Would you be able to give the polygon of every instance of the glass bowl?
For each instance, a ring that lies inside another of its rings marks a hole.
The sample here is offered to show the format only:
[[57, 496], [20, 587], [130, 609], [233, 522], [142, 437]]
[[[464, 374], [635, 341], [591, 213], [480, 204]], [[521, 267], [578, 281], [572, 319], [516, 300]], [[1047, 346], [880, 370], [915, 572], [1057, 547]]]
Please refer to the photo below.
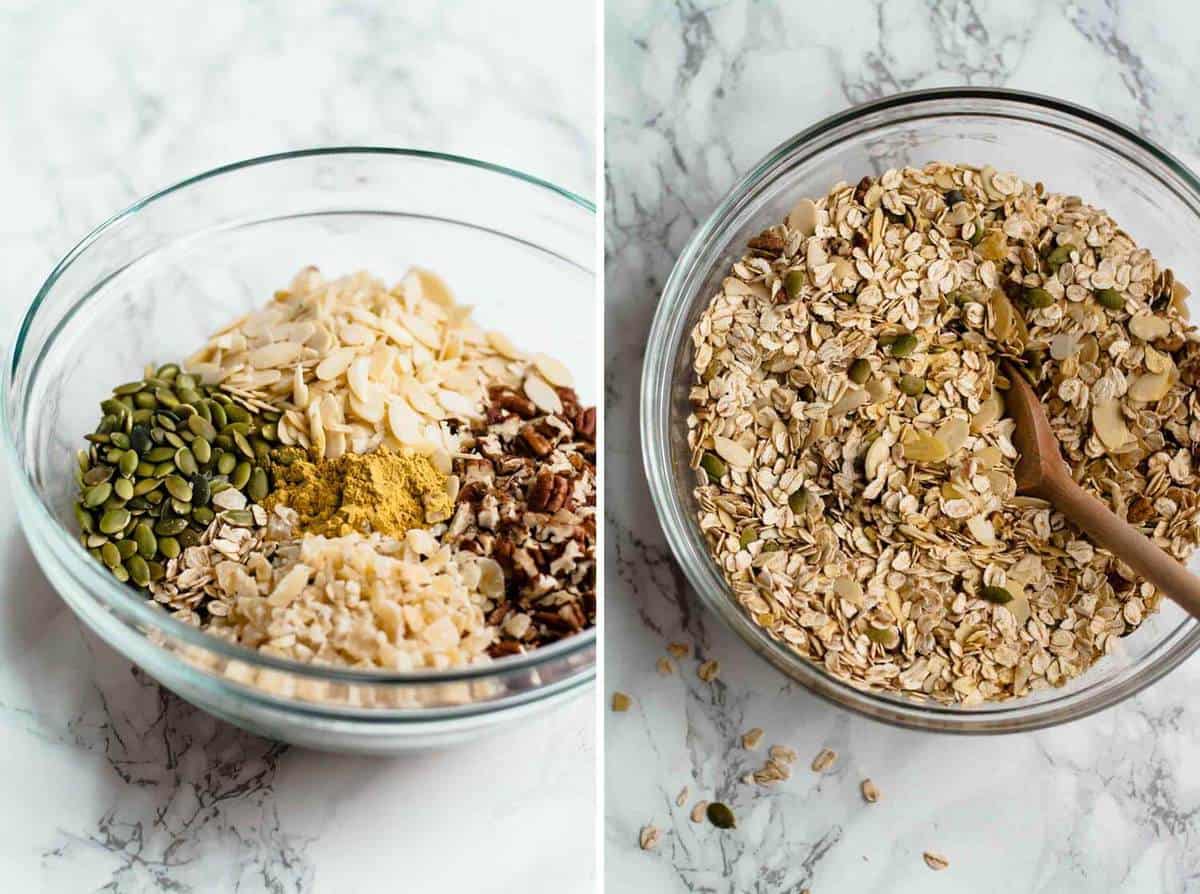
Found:
[[670, 547], [702, 601], [773, 666], [814, 692], [844, 707], [900, 726], [961, 733], [997, 733], [1040, 728], [1079, 718], [1129, 697], [1176, 667], [1200, 645], [1200, 625], [1169, 601], [1090, 670], [1063, 687], [1004, 702], [965, 708], [918, 702], [905, 697], [859, 688], [835, 677], [768, 636], [733, 599], [698, 527], [686, 433], [691, 370], [689, 333], [732, 262], [741, 256], [746, 240], [781, 219], [799, 198], [823, 195], [838, 181], [857, 182], [863, 175], [936, 160], [994, 166], [1043, 183], [1052, 191], [1074, 194], [1109, 210], [1122, 227], [1188, 284], [1200, 283], [1200, 184], [1192, 173], [1160, 148], [1102, 115], [1050, 98], [1004, 90], [948, 89], [909, 93], [856, 107], [826, 120], [783, 143], [756, 165], [727, 195], [686, 245], [667, 282], [648, 337], [642, 384], [641, 427], [645, 467], [652, 496]]
[[590, 202], [543, 181], [471, 159], [393, 149], [349, 148], [297, 152], [245, 161], [202, 174], [139, 202], [102, 225], [72, 250], [51, 273], [24, 318], [4, 371], [2, 425], [16, 508], [27, 540], [47, 577], [86, 625], [117, 650], [183, 697], [210, 712], [262, 735], [322, 749], [379, 753], [454, 742], [579, 696], [595, 676], [596, 637], [594, 629], [536, 651], [454, 671], [401, 674], [300, 665], [225, 643], [171, 618], [115, 579], [80, 546], [72, 510], [74, 455], [113, 385], [138, 376], [145, 363], [180, 359], [200, 345], [211, 331], [270, 299], [304, 265], [315, 264], [329, 277], [364, 269], [392, 283], [414, 264], [439, 272], [485, 327], [504, 329], [519, 346], [570, 359], [582, 398], [590, 402], [597, 396], [595, 331], [594, 208]]

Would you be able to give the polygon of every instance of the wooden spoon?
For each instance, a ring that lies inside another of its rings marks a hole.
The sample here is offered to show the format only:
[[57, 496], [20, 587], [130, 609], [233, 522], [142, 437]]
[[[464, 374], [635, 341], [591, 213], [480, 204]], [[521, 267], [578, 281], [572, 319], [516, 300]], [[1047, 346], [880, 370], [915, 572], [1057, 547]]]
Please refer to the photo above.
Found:
[[1193, 616], [1200, 619], [1200, 580], [1187, 571], [1185, 567], [1077, 484], [1069, 473], [1040, 401], [1021, 373], [1010, 363], [1005, 362], [1005, 372], [1011, 383], [1006, 400], [1007, 411], [1016, 423], [1013, 442], [1020, 455], [1015, 474], [1018, 493], [1045, 499], [1083, 531]]

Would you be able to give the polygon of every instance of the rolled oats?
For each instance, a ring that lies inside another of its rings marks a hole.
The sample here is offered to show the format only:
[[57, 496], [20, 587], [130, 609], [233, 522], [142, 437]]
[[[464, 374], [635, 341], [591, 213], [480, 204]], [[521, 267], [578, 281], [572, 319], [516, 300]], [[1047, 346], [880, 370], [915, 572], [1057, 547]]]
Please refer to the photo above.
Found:
[[1044, 500], [1015, 496], [1013, 424], [1003, 413], [1001, 358], [1017, 360], [1043, 400], [1074, 478], [1182, 561], [1200, 544], [1200, 503], [1192, 454], [1200, 448], [1200, 340], [1186, 321], [1187, 289], [1100, 209], [994, 169], [934, 163], [835, 186], [826, 197], [800, 202], [785, 221], [752, 240], [692, 330], [694, 379], [688, 428], [700, 526], [739, 604], [776, 639], [844, 680], [918, 699], [969, 705], [1062, 685], [1092, 665], [1158, 607], [1159, 596], [1106, 551], [1093, 546]]

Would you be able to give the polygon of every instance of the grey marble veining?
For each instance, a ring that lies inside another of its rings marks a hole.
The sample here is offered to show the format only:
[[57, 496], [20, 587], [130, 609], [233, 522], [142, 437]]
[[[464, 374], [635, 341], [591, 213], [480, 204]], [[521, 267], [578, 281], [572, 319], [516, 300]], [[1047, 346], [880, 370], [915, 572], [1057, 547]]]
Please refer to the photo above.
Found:
[[[1194, 168], [1200, 160], [1200, 120], [1193, 101], [1200, 83], [1200, 14], [1192, 4], [1115, 2], [846, 2], [834, 4], [609, 0], [606, 27], [606, 394], [607, 398], [606, 687], [635, 697], [629, 713], [606, 715], [606, 873], [609, 890], [736, 892], [1009, 892], [1200, 892], [1200, 709], [1195, 700], [1200, 664], [1195, 658], [1136, 698], [1086, 720], [1034, 734], [976, 740], [900, 731], [849, 715], [815, 698], [768, 667], [700, 607], [666, 550], [642, 476], [637, 414], [642, 352], [659, 291], [686, 240], [737, 178], [781, 140], [848, 105], [905, 90], [957, 84], [1008, 86], [1050, 94], [1104, 111], [1159, 142]], [[764, 756], [736, 748], [736, 737], [754, 725], [801, 755], [793, 778], [772, 789], [754, 789], [736, 781]], [[700, 658], [718, 658], [722, 675], [712, 687], [696, 680], [697, 658], [681, 662], [683, 672], [661, 677], [654, 667], [667, 641], [691, 641]], [[739, 829], [727, 834], [687, 819], [692, 802], [724, 798], [738, 811]], [[648, 822], [664, 830], [663, 842], [650, 854], [637, 849], [638, 830]], [[833, 771], [818, 777], [806, 765], [823, 746], [840, 753]], [[879, 804], [865, 805], [857, 787], [869, 776], [883, 792]], [[951, 868], [935, 874], [921, 860], [924, 849], [945, 854]], [[691, 788], [687, 807], [674, 806], [682, 786]]]
[[[0, 750], [4, 755], [0, 850], [4, 890], [59, 892], [369, 892], [397, 890], [591, 891], [594, 877], [594, 719], [587, 697], [518, 729], [452, 751], [380, 760], [292, 750], [238, 731], [165, 692], [81, 628], [39, 571], [20, 533], [7, 481], [0, 483], [0, 569], [6, 582], [0, 606]], [[481, 2], [383, 4], [374, 2], [98, 3], [17, 0], [0, 4], [0, 186], [6, 210], [0, 218], [0, 341], [13, 339], [22, 314], [54, 262], [93, 227], [137, 198], [220, 164], [245, 157], [311, 146], [348, 144], [420, 147], [482, 158], [538, 175], [584, 195], [594, 193], [596, 36], [591, 5], [536, 2], [507, 7]]]

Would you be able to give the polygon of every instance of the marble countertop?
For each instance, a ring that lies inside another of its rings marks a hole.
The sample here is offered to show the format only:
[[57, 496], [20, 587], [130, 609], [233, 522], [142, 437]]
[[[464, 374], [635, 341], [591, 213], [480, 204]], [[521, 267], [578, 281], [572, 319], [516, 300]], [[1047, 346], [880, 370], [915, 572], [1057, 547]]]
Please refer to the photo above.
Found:
[[[11, 513], [7, 482], [0, 484], [0, 572], [8, 582], [0, 613], [0, 750], [4, 758], [0, 845], [5, 890], [29, 892], [370, 892], [397, 890], [586, 892], [594, 889], [595, 731], [592, 699], [580, 699], [524, 728], [450, 751], [384, 760], [317, 754], [264, 741], [208, 717], [161, 689], [80, 628], [38, 569]], [[56, 260], [95, 225], [144, 194], [233, 159], [315, 145], [362, 144], [422, 147], [480, 157], [525, 170], [587, 195], [595, 194], [594, 10], [547, 1], [500, 8], [487, 2], [396, 4], [266, 0], [254, 3], [89, 4], [17, 0], [0, 5], [0, 190], [7, 208], [0, 220], [0, 341], [12, 338], [23, 310]]]
[[[1200, 156], [1200, 119], [1193, 101], [1200, 83], [1200, 15], [1175, 2], [926, 2], [883, 0], [832, 4], [609, 0], [606, 26], [607, 382], [606, 696], [617, 689], [635, 697], [629, 713], [606, 715], [606, 877], [609, 890], [672, 892], [1011, 892], [1200, 892], [1200, 706], [1191, 704], [1200, 681], [1200, 658], [1195, 658], [1140, 696], [1086, 720], [1034, 734], [972, 739], [899, 731], [836, 709], [786, 681], [699, 606], [665, 548], [644, 483], [637, 432], [638, 387], [645, 337], [659, 291], [686, 240], [736, 178], [785, 137], [848, 105], [905, 90], [956, 84], [1008, 86], [1049, 93], [1102, 110], [1163, 144], [1196, 169]], [[754, 726], [801, 755], [794, 777], [772, 789], [751, 789], [736, 780], [756, 764], [734, 744], [738, 734]], [[694, 659], [682, 662], [684, 672], [660, 677], [654, 665], [667, 642], [683, 640], [722, 665], [715, 685], [696, 680]], [[715, 794], [736, 806], [740, 828], [726, 833], [687, 820], [690, 804]], [[840, 754], [834, 770], [818, 778], [806, 765], [825, 746]], [[664, 832], [655, 851], [638, 850], [638, 829], [651, 822]], [[865, 805], [857, 787], [868, 776], [883, 792], [879, 804]], [[946, 855], [950, 868], [934, 874], [921, 859], [925, 849]], [[683, 786], [691, 788], [688, 808], [674, 806]]]

